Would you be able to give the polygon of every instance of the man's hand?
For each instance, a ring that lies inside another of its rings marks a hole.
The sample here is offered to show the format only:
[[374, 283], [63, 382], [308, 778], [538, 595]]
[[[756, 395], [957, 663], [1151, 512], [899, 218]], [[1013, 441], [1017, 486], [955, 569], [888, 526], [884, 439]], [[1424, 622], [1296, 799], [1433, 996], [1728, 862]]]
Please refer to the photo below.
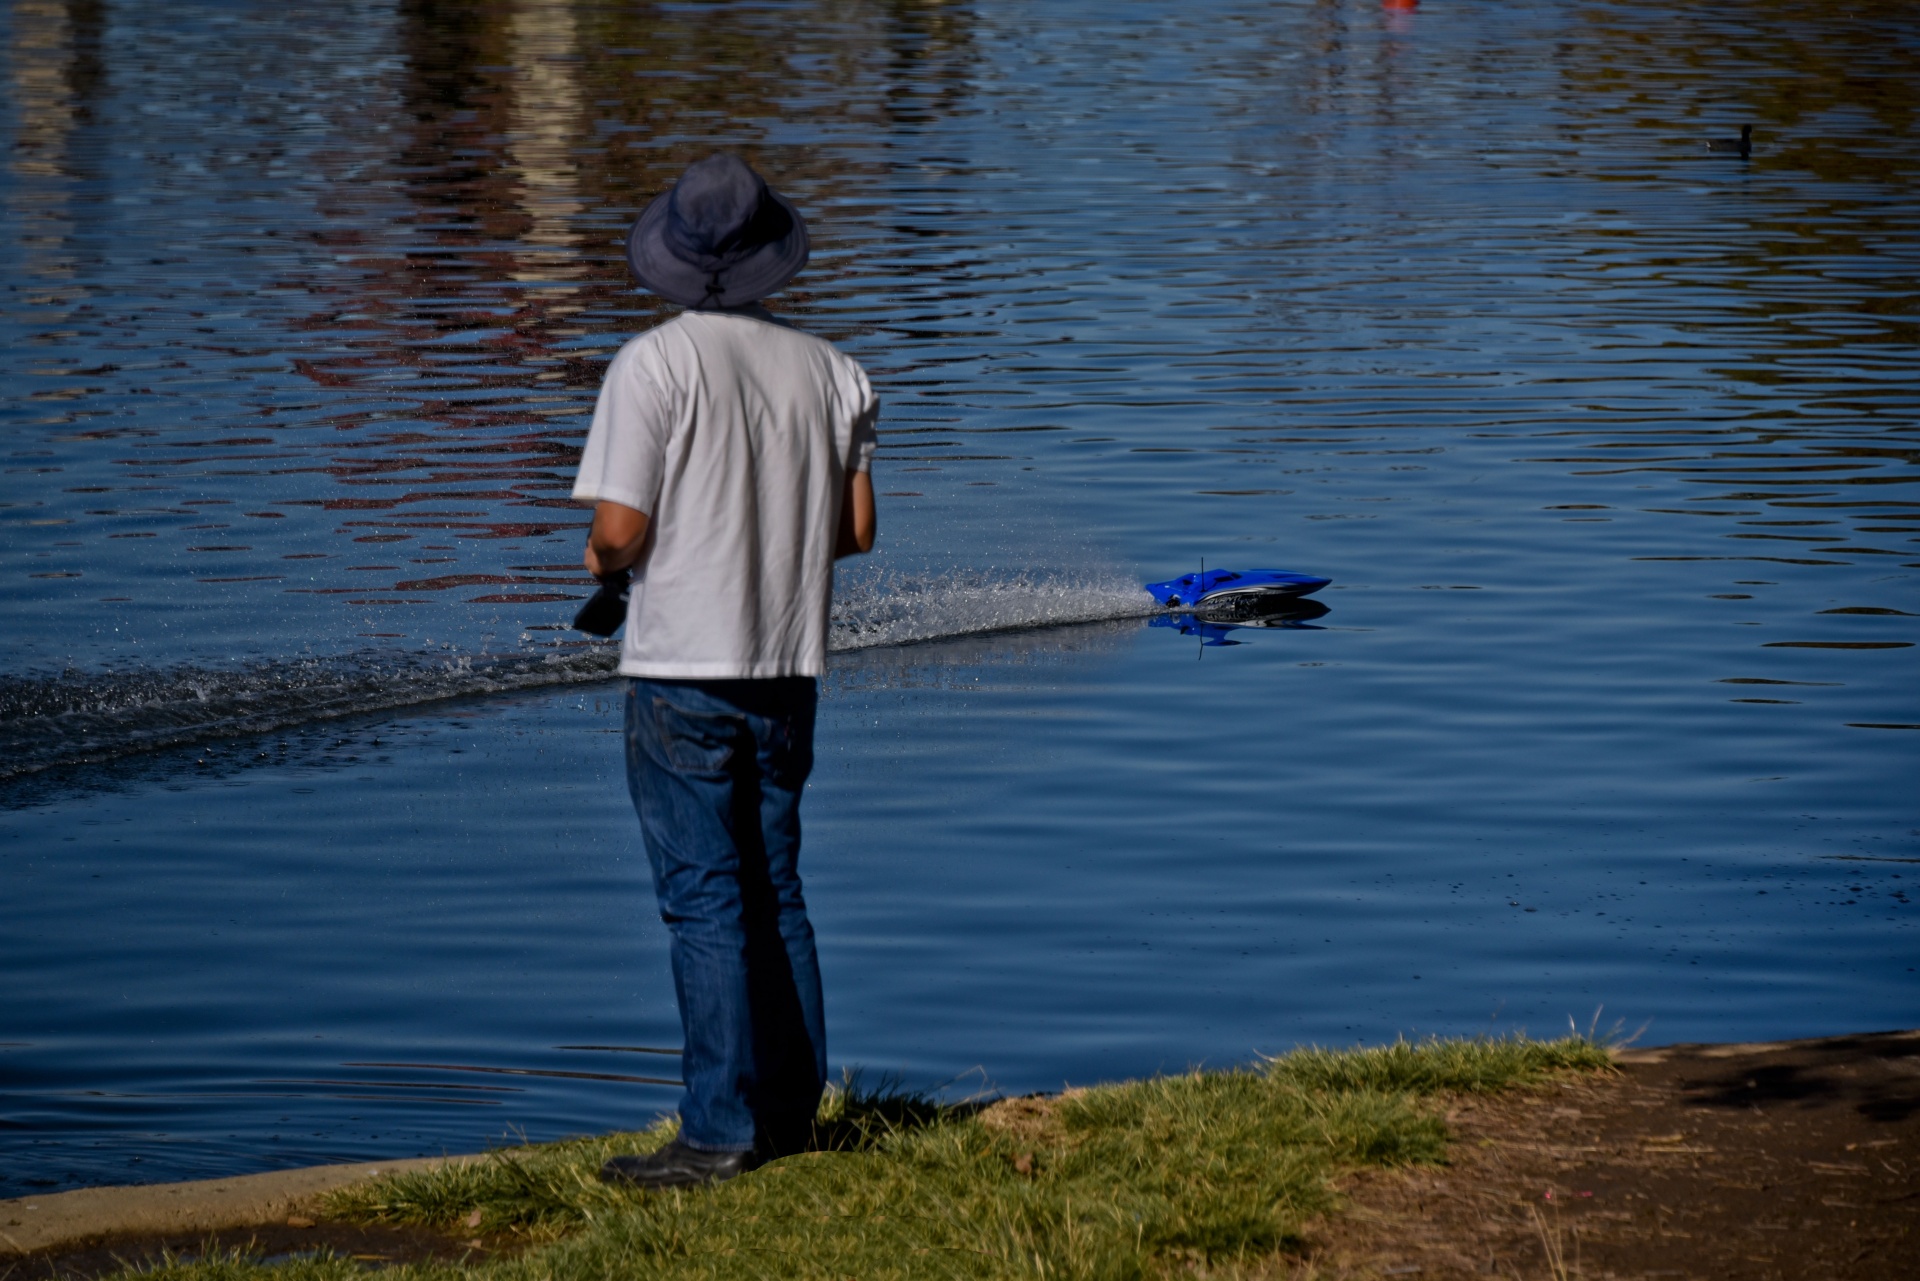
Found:
[[583, 560], [586, 568], [597, 578], [631, 568], [641, 559], [649, 529], [649, 518], [647, 514], [619, 504], [603, 501], [596, 505]]
[[866, 472], [850, 472], [846, 477], [842, 499], [841, 518], [834, 554], [836, 559], [854, 554], [867, 553], [874, 547], [877, 528], [875, 500], [870, 474]]

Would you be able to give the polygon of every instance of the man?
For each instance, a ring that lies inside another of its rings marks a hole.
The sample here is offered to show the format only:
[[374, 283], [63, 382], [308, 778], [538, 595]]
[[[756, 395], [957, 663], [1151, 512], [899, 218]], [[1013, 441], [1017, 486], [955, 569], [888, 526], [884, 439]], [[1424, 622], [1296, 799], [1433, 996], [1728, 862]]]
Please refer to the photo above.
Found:
[[628, 778], [669, 939], [685, 1048], [679, 1134], [659, 1153], [611, 1159], [601, 1177], [643, 1186], [681, 1186], [725, 1179], [807, 1143], [827, 1070], [819, 972], [797, 868], [800, 796], [811, 766], [817, 676], [823, 671], [834, 559], [872, 549], [876, 517], [870, 476], [878, 403], [860, 366], [828, 343], [788, 326], [757, 305], [806, 264], [809, 241], [800, 213], [739, 159], [721, 154], [694, 164], [640, 215], [627, 238], [628, 261], [642, 286], [689, 309], [624, 345], [604, 380], [573, 496], [596, 505], [584, 563], [598, 578], [633, 572], [619, 672], [630, 678], [625, 726]]

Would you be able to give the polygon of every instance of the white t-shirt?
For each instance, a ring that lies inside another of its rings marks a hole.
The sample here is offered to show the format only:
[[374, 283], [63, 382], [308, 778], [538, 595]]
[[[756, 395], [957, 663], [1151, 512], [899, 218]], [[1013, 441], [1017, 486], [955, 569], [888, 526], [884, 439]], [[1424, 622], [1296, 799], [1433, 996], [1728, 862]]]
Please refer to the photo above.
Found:
[[833, 560], [846, 473], [870, 470], [879, 404], [860, 365], [829, 344], [756, 309], [687, 312], [625, 343], [606, 373], [573, 492], [576, 501], [612, 501], [650, 515], [649, 544], [636, 566], [619, 671], [624, 675], [676, 679], [712, 679], [818, 675], [824, 670]]

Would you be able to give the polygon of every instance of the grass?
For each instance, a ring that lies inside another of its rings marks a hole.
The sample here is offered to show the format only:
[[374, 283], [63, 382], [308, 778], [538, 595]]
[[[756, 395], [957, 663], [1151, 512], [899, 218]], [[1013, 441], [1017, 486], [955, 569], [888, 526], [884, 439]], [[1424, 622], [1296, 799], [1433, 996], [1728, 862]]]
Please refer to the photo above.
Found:
[[[1347, 1169], [1441, 1161], [1448, 1138], [1438, 1112], [1445, 1095], [1532, 1086], [1560, 1072], [1605, 1069], [1607, 1052], [1589, 1038], [1547, 1042], [1518, 1039], [1437, 1041], [1340, 1052], [1304, 1049], [1243, 1070], [1189, 1073], [979, 1107], [948, 1106], [895, 1091], [846, 1088], [829, 1095], [821, 1115], [822, 1150], [780, 1161], [714, 1189], [648, 1193], [600, 1185], [594, 1174], [607, 1155], [656, 1147], [672, 1135], [670, 1124], [646, 1132], [497, 1151], [484, 1161], [395, 1176], [339, 1191], [326, 1209], [331, 1217], [520, 1238], [530, 1247], [514, 1256], [461, 1264], [410, 1265], [382, 1272], [388, 1281], [596, 1281], [601, 1278], [1079, 1278], [1103, 1281], [1187, 1273], [1230, 1278], [1280, 1273], [1307, 1220], [1336, 1208], [1335, 1179]], [[150, 1273], [183, 1281], [260, 1281], [262, 1265], [229, 1257], [190, 1264], [168, 1264]], [[364, 1275], [353, 1261], [335, 1257], [277, 1263], [273, 1274], [289, 1281], [323, 1281]]]

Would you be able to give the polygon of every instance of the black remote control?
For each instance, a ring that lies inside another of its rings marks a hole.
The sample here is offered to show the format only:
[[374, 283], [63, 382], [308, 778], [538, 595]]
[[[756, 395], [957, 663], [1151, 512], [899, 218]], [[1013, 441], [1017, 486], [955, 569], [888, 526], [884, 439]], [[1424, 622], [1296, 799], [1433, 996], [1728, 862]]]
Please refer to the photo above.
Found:
[[599, 577], [600, 588], [576, 614], [572, 624], [573, 628], [596, 636], [611, 637], [625, 621], [630, 593], [630, 572], [623, 570]]

